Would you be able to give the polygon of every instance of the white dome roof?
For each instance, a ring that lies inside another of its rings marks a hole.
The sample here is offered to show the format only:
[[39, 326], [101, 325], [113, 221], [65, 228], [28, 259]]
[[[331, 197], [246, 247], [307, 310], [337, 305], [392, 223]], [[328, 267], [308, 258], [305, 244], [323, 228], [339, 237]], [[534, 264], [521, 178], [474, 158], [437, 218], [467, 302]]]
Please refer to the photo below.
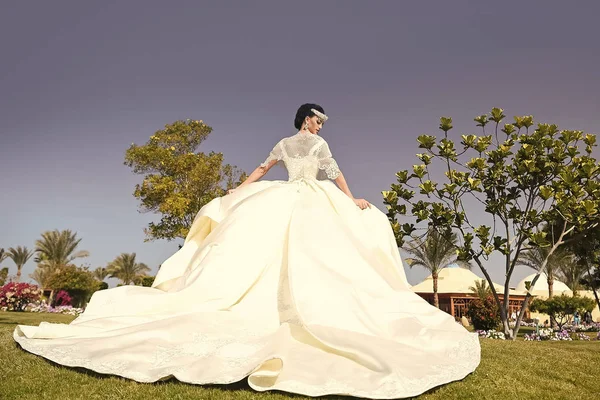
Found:
[[[538, 279], [532, 292], [533, 295], [544, 297], [548, 297], [548, 288], [547, 277], [545, 273], [541, 273]], [[568, 286], [562, 282], [554, 279], [553, 284], [553, 294], [563, 294], [561, 293], [572, 295], [572, 292]], [[537, 273], [529, 275], [519, 282], [515, 289], [518, 292], [525, 294], [527, 290], [526, 287], [525, 282], [531, 282]]]
[[[472, 293], [469, 287], [475, 287], [475, 283], [484, 279], [478, 276], [470, 270], [463, 268], [451, 266], [442, 269], [438, 274], [438, 293]], [[425, 280], [418, 284], [411, 287], [412, 292], [425, 293], [433, 293], [433, 279], [430, 274]], [[496, 292], [503, 293], [503, 286], [495, 283]]]

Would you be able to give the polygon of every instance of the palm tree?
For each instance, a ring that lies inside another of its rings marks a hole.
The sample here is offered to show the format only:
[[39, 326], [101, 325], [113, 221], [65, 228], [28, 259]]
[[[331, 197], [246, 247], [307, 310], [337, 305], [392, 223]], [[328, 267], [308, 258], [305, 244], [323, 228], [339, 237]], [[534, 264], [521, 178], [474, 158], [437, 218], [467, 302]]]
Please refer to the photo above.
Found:
[[518, 265], [524, 265], [539, 271], [545, 259], [548, 259], [545, 270], [547, 278], [548, 290], [548, 296], [550, 299], [553, 295], [553, 287], [554, 281], [559, 273], [561, 266], [573, 262], [573, 255], [566, 250], [559, 247], [554, 253], [548, 257], [550, 251], [550, 247], [538, 247], [528, 250], [527, 250], [520, 255], [517, 261]]
[[104, 279], [110, 275], [110, 274], [107, 268], [103, 267], [97, 267], [93, 272], [94, 277], [101, 282], [105, 280]]
[[490, 287], [488, 285], [486, 280], [482, 279], [481, 280], [475, 281], [475, 286], [468, 287], [473, 293], [475, 295], [481, 300], [485, 300], [487, 297], [492, 295], [492, 291]]
[[455, 233], [444, 235], [435, 230], [430, 230], [424, 242], [421, 238], [415, 238], [403, 248], [413, 257], [405, 259], [411, 268], [414, 266], [422, 266], [431, 272], [433, 280], [434, 306], [439, 308], [438, 287], [438, 274], [444, 268], [450, 265], [458, 263], [461, 267], [472, 268], [469, 264], [458, 262], [456, 258], [457, 236]]
[[33, 273], [32, 272], [29, 276], [38, 283], [39, 287], [43, 289], [47, 287], [48, 285], [49, 280], [52, 275], [52, 271], [49, 270], [51, 269], [45, 268], [36, 268]]
[[68, 265], [77, 258], [89, 257], [89, 252], [85, 250], [76, 251], [77, 247], [82, 239], [77, 239], [77, 234], [67, 230], [61, 231], [55, 230], [43, 232], [41, 239], [36, 241], [36, 247], [35, 251], [38, 252], [38, 257], [34, 260], [42, 267], [48, 267], [52, 270]]
[[116, 278], [122, 281], [126, 285], [133, 283], [138, 279], [151, 270], [146, 264], [140, 263], [136, 263], [136, 253], [123, 253], [106, 266], [111, 278]]
[[6, 253], [4, 248], [0, 248], [0, 263], [5, 259], [6, 259], [8, 255], [6, 254], [8, 253]]
[[567, 259], [564, 264], [560, 265], [558, 270], [557, 276], [575, 293], [582, 287], [581, 281], [587, 271], [587, 266], [581, 260], [577, 261], [573, 256], [571, 259]]
[[[71, 264], [73, 260], [89, 256], [89, 252], [85, 250], [77, 250], [77, 247], [82, 239], [77, 239], [77, 234], [69, 230], [60, 231], [56, 230], [52, 231], [47, 231], [42, 234], [42, 238], [35, 241], [37, 255], [33, 260], [38, 263], [38, 269], [31, 275], [44, 289], [50, 276], [58, 269]], [[54, 290], [51, 290], [49, 302], [53, 301]], [[46, 270], [39, 272], [37, 270]]]
[[17, 248], [12, 248], [14, 247], [10, 247], [7, 253], [9, 258], [10, 257], [17, 266], [16, 282], [20, 282], [22, 268], [27, 262], [34, 254], [34, 250], [29, 250], [25, 247], [17, 246]]

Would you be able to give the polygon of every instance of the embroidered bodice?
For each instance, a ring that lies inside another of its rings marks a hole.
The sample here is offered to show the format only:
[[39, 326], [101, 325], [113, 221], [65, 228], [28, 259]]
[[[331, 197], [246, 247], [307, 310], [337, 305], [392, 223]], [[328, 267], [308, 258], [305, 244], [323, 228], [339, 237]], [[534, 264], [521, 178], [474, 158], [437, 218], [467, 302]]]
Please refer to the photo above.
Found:
[[288, 172], [289, 181], [294, 181], [300, 179], [309, 179], [313, 180], [318, 179], [319, 172], [323, 171], [329, 179], [336, 179], [340, 173], [339, 167], [333, 158], [327, 142], [321, 137], [314, 134], [303, 132], [298, 132], [297, 134], [283, 139], [275, 146], [267, 158], [260, 166], [267, 166], [272, 160], [283, 161]]

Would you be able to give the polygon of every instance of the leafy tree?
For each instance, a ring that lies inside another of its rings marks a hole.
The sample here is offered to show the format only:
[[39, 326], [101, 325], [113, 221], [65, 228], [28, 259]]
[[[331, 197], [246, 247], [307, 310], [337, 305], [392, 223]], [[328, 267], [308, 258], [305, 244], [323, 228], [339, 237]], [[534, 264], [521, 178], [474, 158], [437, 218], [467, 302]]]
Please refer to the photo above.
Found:
[[122, 281], [123, 284], [128, 285], [134, 283], [140, 278], [146, 275], [146, 273], [150, 271], [150, 268], [145, 264], [136, 262], [136, 253], [126, 254], [128, 253], [122, 253], [109, 264], [107, 268], [111, 278], [116, 278]]
[[[424, 241], [420, 238], [414, 238], [408, 245], [404, 246], [404, 250], [409, 253], [412, 257], [405, 260], [410, 267], [417, 266], [421, 266], [431, 272], [433, 283], [434, 306], [439, 308], [438, 287], [438, 275], [441, 270], [457, 262], [456, 257], [456, 248], [457, 234], [444, 235], [434, 230], [428, 232], [427, 237]], [[465, 265], [469, 268], [471, 266]]]
[[29, 250], [25, 247], [17, 246], [16, 248], [10, 247], [7, 253], [8, 257], [11, 258], [17, 267], [16, 282], [20, 282], [22, 268], [26, 263], [34, 254], [33, 250]]
[[492, 292], [489, 286], [488, 285], [486, 280], [483, 279], [475, 281], [475, 286], [473, 286], [469, 287], [469, 290], [482, 301], [492, 296]]
[[145, 144], [140, 146], [133, 144], [126, 151], [124, 164], [132, 168], [134, 173], [144, 175], [143, 183], [136, 185], [134, 196], [141, 201], [140, 208], [142, 212], [153, 212], [162, 215], [159, 223], [152, 222], [145, 230], [147, 241], [158, 239], [168, 239], [185, 238], [199, 209], [215, 198], [225, 195], [227, 190], [236, 186], [247, 177], [237, 167], [223, 163], [223, 154], [212, 152], [208, 154], [195, 151], [213, 130], [202, 121], [186, 120], [166, 125], [165, 129], [157, 131]]
[[86, 268], [78, 267], [70, 263], [69, 265], [57, 268], [48, 279], [47, 283], [48, 287], [54, 291], [65, 290], [73, 297], [73, 305], [79, 307], [83, 305], [99, 287], [98, 281], [94, 277], [92, 273]]
[[[596, 142], [596, 136], [579, 131], [565, 130], [560, 131], [556, 125], [540, 124], [533, 130], [533, 116], [514, 116], [514, 123], [501, 124], [505, 117], [502, 109], [494, 108], [489, 114], [479, 116], [474, 119], [482, 130], [482, 135], [462, 135], [458, 144], [448, 136], [452, 126], [452, 118], [441, 117], [439, 129], [443, 132], [442, 140], [430, 135], [420, 135], [417, 140], [423, 153], [417, 155], [421, 163], [413, 166], [412, 172], [405, 170], [396, 173], [397, 183], [391, 184], [391, 190], [382, 192], [392, 227], [399, 245], [403, 244], [405, 236], [413, 234], [417, 227], [411, 223], [400, 224], [396, 219], [397, 215], [406, 215], [408, 205], [417, 224], [422, 223], [441, 232], [455, 231], [459, 234], [458, 258], [465, 261], [475, 261], [487, 280], [500, 311], [504, 333], [509, 338], [515, 338], [531, 295], [526, 295], [514, 329], [509, 326], [510, 280], [522, 252], [533, 248], [550, 246], [549, 257], [565, 242], [567, 236], [584, 234], [600, 220], [600, 184], [598, 180], [599, 168], [591, 153]], [[485, 265], [492, 253], [499, 253], [504, 259], [504, 292], [501, 301]], [[488, 215], [488, 225], [476, 222], [473, 214], [477, 208]], [[446, 179], [436, 181], [433, 174], [435, 165], [441, 165], [445, 172]], [[549, 261], [546, 257], [532, 281], [533, 287]], [[553, 227], [549, 235], [543, 228], [548, 225]], [[486, 132], [488, 125], [492, 126], [491, 133]], [[554, 227], [562, 217], [563, 223]]]
[[569, 316], [574, 314], [576, 310], [581, 314], [587, 311], [590, 312], [594, 309], [595, 303], [593, 299], [577, 296], [569, 296], [562, 294], [562, 295], [542, 300], [542, 299], [537, 298], [532, 301], [529, 308], [533, 311], [551, 315], [557, 323], [560, 329], [562, 329], [563, 325], [568, 322]]

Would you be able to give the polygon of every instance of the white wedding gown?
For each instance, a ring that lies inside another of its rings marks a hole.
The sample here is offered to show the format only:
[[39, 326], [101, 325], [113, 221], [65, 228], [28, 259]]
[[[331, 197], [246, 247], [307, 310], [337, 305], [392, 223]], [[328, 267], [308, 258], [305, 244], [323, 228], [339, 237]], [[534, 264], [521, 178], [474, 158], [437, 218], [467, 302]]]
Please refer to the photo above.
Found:
[[173, 376], [180, 381], [198, 384], [227, 384], [247, 378], [249, 386], [258, 391], [279, 390], [313, 396], [337, 394], [371, 398], [397, 398], [417, 395], [438, 385], [464, 378], [478, 366], [481, 352], [478, 337], [455, 322], [453, 317], [435, 308], [410, 290], [387, 216], [375, 207], [361, 211], [331, 180], [340, 173], [327, 144], [320, 136], [301, 132], [279, 142], [263, 165], [274, 159], [284, 162], [290, 181], [259, 181], [240, 188], [231, 195], [215, 199], [199, 210], [183, 247], [163, 263], [152, 287], [124, 286], [95, 292], [84, 313], [69, 324], [41, 323], [38, 327], [18, 325], [13, 338], [25, 349], [62, 365], [85, 368], [105, 374], [114, 374], [141, 382], [152, 382]]

